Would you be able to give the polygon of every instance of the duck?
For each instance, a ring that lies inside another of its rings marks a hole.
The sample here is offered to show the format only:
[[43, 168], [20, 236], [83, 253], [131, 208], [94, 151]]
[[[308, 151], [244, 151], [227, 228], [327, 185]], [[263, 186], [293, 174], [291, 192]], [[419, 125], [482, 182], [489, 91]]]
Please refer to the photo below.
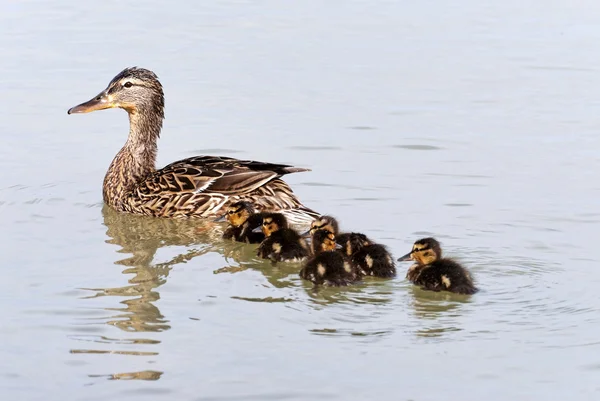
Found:
[[85, 113], [112, 108], [120, 108], [128, 112], [130, 125], [128, 139], [109, 166], [103, 181], [103, 199], [106, 204], [120, 212], [168, 218], [212, 217], [221, 215], [231, 204], [240, 201], [249, 201], [259, 211], [279, 212], [284, 214], [291, 223], [306, 228], [319, 214], [301, 203], [288, 184], [280, 178], [286, 174], [311, 171], [310, 169], [281, 164], [239, 159], [221, 156], [196, 156], [174, 162], [160, 169], [156, 169], [157, 144], [163, 124], [165, 101], [162, 85], [154, 72], [140, 67], [129, 67], [120, 72], [111, 80], [106, 88], [90, 100], [68, 109], [67, 114]]
[[[318, 230], [324, 230], [329, 231], [333, 233], [336, 239], [336, 243], [340, 245], [345, 246], [347, 242], [351, 235], [356, 233], [339, 233], [339, 224], [336, 218], [332, 216], [328, 215], [322, 215], [312, 221], [309, 230], [303, 234], [310, 237]], [[369, 242], [370, 240], [366, 236], [365, 237]]]
[[337, 249], [339, 246], [336, 242], [336, 237], [330, 230], [315, 230], [312, 235], [312, 249], [313, 255], [304, 265], [299, 274], [302, 279], [310, 281], [316, 285], [337, 286], [346, 286], [360, 280], [360, 275], [357, 269], [353, 267], [349, 260]]
[[396, 269], [394, 261], [388, 249], [383, 245], [372, 242], [367, 236], [361, 233], [347, 233], [346, 242], [342, 246], [346, 255], [352, 264], [357, 267], [363, 276], [372, 276], [382, 278], [391, 278], [396, 276]]
[[286, 217], [281, 213], [264, 213], [263, 216], [261, 229], [266, 238], [259, 246], [256, 254], [263, 259], [269, 259], [273, 262], [298, 262], [302, 261], [310, 255], [310, 252], [306, 242], [299, 233], [290, 227]]
[[453, 293], [470, 295], [478, 292], [478, 288], [474, 284], [473, 280], [468, 270], [452, 259], [442, 257], [442, 249], [440, 244], [435, 238], [429, 237], [417, 240], [414, 244], [410, 252], [397, 260], [400, 261], [414, 261], [415, 263], [408, 269], [406, 277], [408, 280], [425, 290], [436, 291], [448, 291]]
[[238, 201], [229, 205], [224, 216], [216, 220], [226, 219], [230, 225], [223, 234], [223, 239], [229, 239], [234, 241], [255, 244], [261, 243], [265, 239], [265, 235], [261, 232], [255, 232], [254, 229], [262, 227], [263, 216], [259, 213], [256, 213], [253, 207], [249, 202], [243, 201]]

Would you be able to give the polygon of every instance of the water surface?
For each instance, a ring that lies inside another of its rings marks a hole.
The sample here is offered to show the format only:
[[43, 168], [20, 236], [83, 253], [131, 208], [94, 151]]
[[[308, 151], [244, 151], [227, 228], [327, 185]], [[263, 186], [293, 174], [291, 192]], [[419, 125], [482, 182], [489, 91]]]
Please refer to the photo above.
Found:
[[[600, 60], [600, 6], [592, 2], [499, 2], [495, 4], [467, 0], [457, 3], [430, 1], [414, 4], [374, 1], [292, 3], [225, 1], [202, 4], [184, 0], [165, 6], [160, 2], [5, 2], [0, 8], [0, 85], [3, 95], [0, 104], [0, 215], [3, 270], [0, 293], [3, 321], [0, 332], [0, 392], [3, 399], [36, 400], [175, 400], [432, 400], [461, 398], [465, 400], [598, 399], [600, 392], [600, 328], [596, 242], [600, 220], [598, 204]], [[254, 248], [220, 241], [222, 226], [209, 222], [178, 222], [117, 214], [102, 205], [101, 184], [104, 172], [127, 136], [127, 115], [119, 109], [68, 117], [65, 110], [97, 94], [117, 72], [132, 64], [155, 70], [165, 88], [167, 117], [159, 146], [159, 165], [196, 154], [217, 154], [311, 167], [313, 172], [289, 175], [287, 180], [308, 207], [338, 216], [344, 230], [360, 230], [387, 245], [395, 256], [403, 255], [418, 237], [435, 235], [448, 253], [468, 265], [482, 290], [471, 298], [422, 291], [406, 283], [402, 273], [394, 280], [369, 280], [352, 288], [315, 290], [297, 277], [298, 266], [272, 266], [254, 258]]]

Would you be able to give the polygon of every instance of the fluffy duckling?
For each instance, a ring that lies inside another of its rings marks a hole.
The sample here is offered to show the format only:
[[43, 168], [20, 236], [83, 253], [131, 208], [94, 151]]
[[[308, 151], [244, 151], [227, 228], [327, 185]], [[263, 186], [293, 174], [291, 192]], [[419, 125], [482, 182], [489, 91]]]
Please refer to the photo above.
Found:
[[262, 230], [266, 238], [260, 245], [257, 252], [258, 256], [265, 259], [269, 259], [275, 262], [291, 261], [294, 262], [300, 261], [309, 256], [309, 250], [305, 240], [295, 231], [289, 228], [287, 219], [283, 214], [279, 213], [263, 213]]
[[360, 274], [342, 254], [335, 249], [339, 246], [336, 242], [336, 239], [333, 233], [327, 230], [315, 230], [312, 235], [312, 248], [314, 256], [306, 262], [299, 274], [301, 278], [312, 282], [316, 285], [341, 286], [346, 286], [356, 281], [360, 278]]
[[363, 234], [359, 233], [347, 233], [346, 241], [342, 246], [345, 253], [353, 265], [357, 267], [363, 276], [373, 276], [383, 278], [390, 278], [396, 276], [396, 268], [392, 257], [385, 246], [374, 243], [367, 237]]
[[433, 238], [424, 238], [415, 242], [410, 252], [397, 260], [404, 261], [412, 260], [417, 262], [408, 269], [406, 278], [410, 281], [426, 290], [439, 291], [448, 291], [460, 294], [475, 294], [478, 290], [474, 284], [469, 272], [459, 264], [451, 259], [447, 258], [442, 258], [442, 251], [439, 242]]
[[338, 222], [334, 217], [327, 215], [322, 215], [322, 216], [312, 221], [309, 231], [305, 235], [312, 236], [318, 230], [325, 230], [329, 231], [335, 235], [336, 240], [337, 244], [344, 246], [347, 242], [349, 238], [353, 233], [339, 233], [339, 226]]
[[265, 238], [265, 235], [261, 232], [252, 231], [262, 226], [262, 214], [256, 213], [253, 207], [249, 202], [243, 201], [239, 201], [231, 204], [227, 209], [224, 218], [228, 221], [230, 225], [223, 234], [223, 239], [230, 239], [238, 242], [242, 242], [254, 244], [262, 242]]

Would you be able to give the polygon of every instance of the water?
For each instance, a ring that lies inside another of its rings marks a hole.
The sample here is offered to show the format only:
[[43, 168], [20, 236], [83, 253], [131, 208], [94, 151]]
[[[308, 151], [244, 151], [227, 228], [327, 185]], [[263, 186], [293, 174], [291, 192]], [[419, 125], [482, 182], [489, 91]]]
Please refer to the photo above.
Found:
[[[0, 213], [3, 265], [0, 287], [0, 393], [3, 399], [42, 400], [267, 400], [432, 400], [461, 398], [465, 400], [598, 399], [600, 362], [597, 238], [600, 214], [597, 204], [600, 136], [599, 5], [593, 2], [463, 2], [428, 1], [415, 4], [374, 1], [289, 3], [222, 1], [215, 4], [144, 2], [4, 2], [0, 7], [0, 85], [3, 95], [0, 101]], [[100, 188], [104, 172], [127, 136], [127, 115], [119, 109], [67, 117], [66, 110], [98, 93], [117, 72], [134, 64], [155, 70], [165, 87], [167, 120], [159, 146], [159, 166], [194, 154], [217, 154], [311, 167], [313, 172], [290, 175], [287, 179], [306, 205], [338, 217], [344, 230], [360, 230], [389, 246], [395, 256], [404, 255], [416, 238], [435, 234], [447, 252], [469, 266], [482, 291], [470, 298], [423, 292], [399, 277], [391, 281], [371, 280], [351, 288], [314, 291], [297, 277], [297, 266], [272, 267], [254, 258], [253, 248], [220, 242], [221, 226], [197, 222], [177, 222], [121, 215], [103, 207]]]

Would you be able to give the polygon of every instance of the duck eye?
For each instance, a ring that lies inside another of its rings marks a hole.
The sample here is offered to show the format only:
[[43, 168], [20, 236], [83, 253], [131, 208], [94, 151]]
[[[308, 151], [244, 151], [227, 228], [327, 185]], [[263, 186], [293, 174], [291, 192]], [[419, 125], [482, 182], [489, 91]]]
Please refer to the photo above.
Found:
[[129, 82], [124, 83], [123, 86], [123, 87], [128, 88], [132, 87], [133, 85], [132, 83], [128, 81]]

